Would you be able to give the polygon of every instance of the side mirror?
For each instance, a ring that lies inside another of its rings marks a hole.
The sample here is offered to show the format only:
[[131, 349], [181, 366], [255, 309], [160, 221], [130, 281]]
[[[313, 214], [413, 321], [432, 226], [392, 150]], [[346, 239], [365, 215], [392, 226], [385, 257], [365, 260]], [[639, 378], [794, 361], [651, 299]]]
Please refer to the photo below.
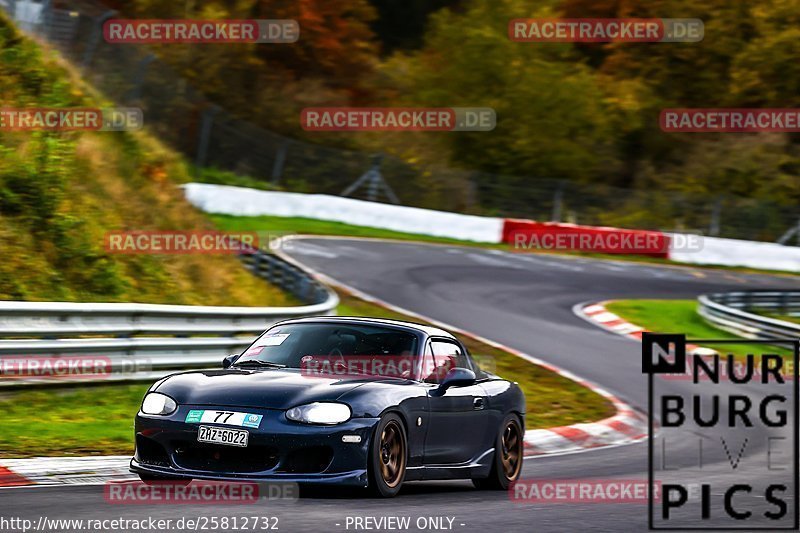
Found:
[[473, 371], [465, 368], [452, 368], [447, 374], [439, 386], [438, 390], [443, 394], [449, 387], [461, 387], [473, 385], [476, 381], [476, 376]]
[[222, 364], [223, 369], [226, 369], [230, 367], [236, 360], [240, 355], [241, 354], [233, 354], [229, 355], [223, 359]]

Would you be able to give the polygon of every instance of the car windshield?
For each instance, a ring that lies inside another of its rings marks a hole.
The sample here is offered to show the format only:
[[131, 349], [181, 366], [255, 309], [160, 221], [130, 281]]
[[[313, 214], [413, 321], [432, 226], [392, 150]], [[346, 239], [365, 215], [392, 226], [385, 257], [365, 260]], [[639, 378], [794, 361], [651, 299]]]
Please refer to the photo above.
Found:
[[302, 323], [276, 326], [267, 331], [252, 344], [236, 362], [234, 366], [276, 366], [313, 371], [321, 374], [332, 372], [339, 374], [376, 375], [387, 373], [389, 377], [410, 378], [412, 368], [417, 358], [418, 337], [413, 333], [394, 328], [377, 325], [326, 323]]

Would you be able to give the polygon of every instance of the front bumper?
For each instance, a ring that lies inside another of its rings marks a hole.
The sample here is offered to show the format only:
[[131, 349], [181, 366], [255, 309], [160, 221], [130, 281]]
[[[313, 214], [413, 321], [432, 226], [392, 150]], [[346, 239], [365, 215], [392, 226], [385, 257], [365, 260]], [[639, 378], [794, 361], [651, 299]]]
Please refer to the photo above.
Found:
[[[286, 419], [282, 410], [245, 409], [226, 407], [183, 405], [170, 416], [154, 416], [138, 413], [135, 420], [136, 452], [130, 464], [131, 471], [137, 473], [182, 478], [234, 481], [267, 481], [318, 484], [331, 483], [363, 487], [367, 486], [367, 471], [369, 442], [379, 418], [354, 418], [342, 424], [331, 426], [319, 426], [296, 423]], [[245, 411], [264, 415], [258, 428], [226, 426], [221, 424], [202, 424], [232, 429], [244, 429], [250, 432], [247, 448], [197, 442], [197, 434], [200, 423], [185, 423], [187, 413], [192, 409]], [[360, 437], [360, 442], [342, 442], [346, 435], [352, 441], [354, 436]]]

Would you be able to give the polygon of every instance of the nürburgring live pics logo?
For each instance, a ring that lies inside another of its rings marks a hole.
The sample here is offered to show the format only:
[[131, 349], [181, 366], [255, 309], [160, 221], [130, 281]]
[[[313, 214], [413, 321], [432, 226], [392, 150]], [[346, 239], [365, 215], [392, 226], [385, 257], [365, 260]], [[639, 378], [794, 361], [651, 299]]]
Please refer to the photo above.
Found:
[[[688, 353], [685, 335], [645, 333], [642, 339], [643, 372], [648, 375], [649, 452], [649, 529], [656, 530], [795, 530], [800, 527], [798, 511], [798, 381], [797, 369], [800, 340], [692, 340], [692, 344], [719, 348], [715, 354]], [[759, 346], [761, 353], [737, 354], [724, 353], [723, 346]], [[692, 379], [670, 381], [669, 376], [688, 375]], [[655, 485], [660, 485], [660, 499], [653, 499]]]

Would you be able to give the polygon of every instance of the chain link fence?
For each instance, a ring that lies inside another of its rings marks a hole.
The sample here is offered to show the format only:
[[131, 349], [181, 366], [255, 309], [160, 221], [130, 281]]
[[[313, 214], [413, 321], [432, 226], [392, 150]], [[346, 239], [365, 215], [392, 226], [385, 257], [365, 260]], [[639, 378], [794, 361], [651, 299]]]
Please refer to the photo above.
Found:
[[[259, 186], [301, 192], [339, 195], [374, 165], [375, 154], [324, 147], [279, 135], [231, 114], [213, 104], [144, 46], [108, 44], [102, 37], [102, 24], [117, 14], [95, 0], [0, 0], [2, 6], [20, 28], [49, 42], [80, 69], [87, 80], [118, 105], [143, 108], [146, 124], [158, 137], [186, 155], [197, 169], [214, 168], [249, 177]], [[583, 184], [539, 177], [509, 177], [449, 168], [419, 168], [390, 155], [381, 155], [380, 174], [402, 204], [457, 212], [634, 228], [700, 232], [708, 235], [766, 241], [800, 242], [800, 210], [796, 207], [732, 196], [700, 197], [659, 191], [623, 189], [597, 184]], [[384, 200], [375, 196], [376, 188], [361, 187], [350, 196]]]

